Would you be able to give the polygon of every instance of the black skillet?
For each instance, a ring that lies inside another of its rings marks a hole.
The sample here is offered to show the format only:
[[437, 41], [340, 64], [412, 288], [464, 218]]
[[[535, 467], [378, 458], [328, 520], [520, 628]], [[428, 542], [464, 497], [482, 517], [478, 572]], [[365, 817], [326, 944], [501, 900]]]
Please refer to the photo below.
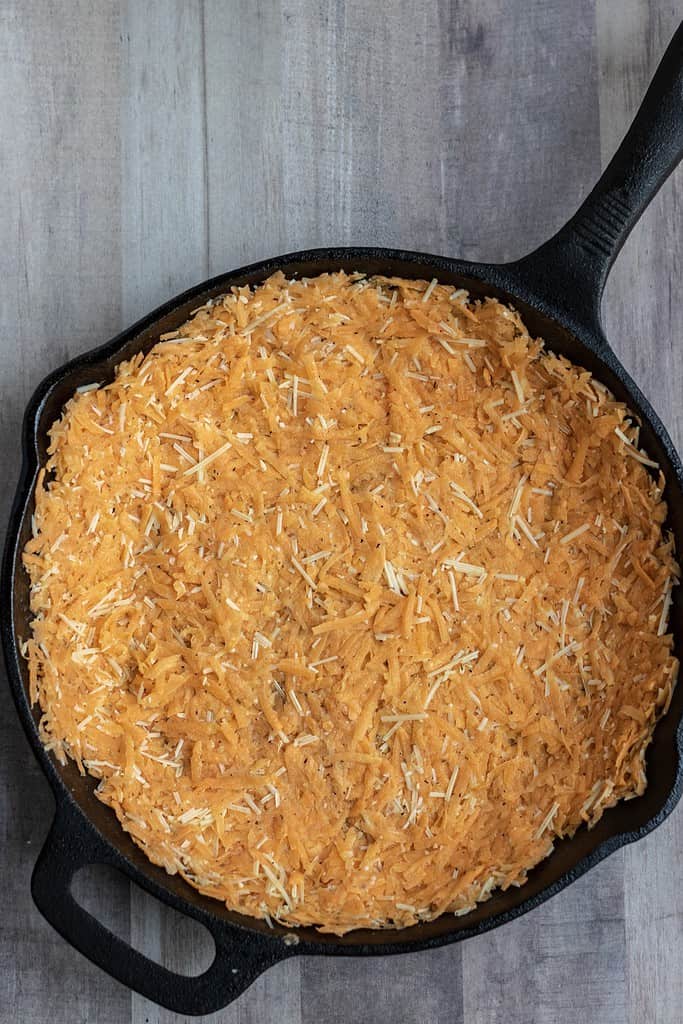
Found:
[[[339, 269], [417, 278], [432, 278], [469, 290], [473, 296], [495, 295], [519, 309], [532, 335], [543, 336], [550, 347], [589, 369], [639, 416], [643, 446], [665, 471], [669, 529], [673, 530], [679, 554], [683, 549], [683, 466], [661, 422], [609, 347], [601, 327], [600, 302], [608, 271], [634, 224], [683, 154], [683, 24], [668, 48], [630, 131], [601, 179], [575, 216], [550, 241], [523, 259], [507, 265], [472, 264], [437, 256], [376, 248], [332, 248], [285, 255], [214, 278], [173, 299], [104, 346], [74, 360], [50, 375], [39, 387], [27, 408], [23, 430], [23, 465], [8, 529], [2, 577], [2, 638], [11, 688], [21, 721], [56, 798], [56, 816], [33, 873], [32, 893], [39, 910], [70, 943], [117, 979], [155, 1001], [183, 1014], [206, 1014], [227, 1005], [269, 966], [292, 955], [376, 955], [428, 949], [479, 934], [538, 906], [618, 848], [651, 832], [671, 812], [683, 790], [683, 685], [676, 690], [669, 712], [657, 726], [647, 760], [648, 788], [643, 796], [608, 811], [592, 831], [582, 828], [533, 871], [524, 887], [499, 893], [464, 917], [445, 916], [404, 930], [358, 931], [337, 939], [306, 927], [294, 932], [233, 913], [151, 864], [94, 795], [92, 778], [80, 776], [73, 762], [62, 768], [42, 747], [37, 730], [38, 712], [29, 705], [27, 672], [18, 644], [29, 633], [29, 589], [20, 554], [30, 532], [36, 474], [46, 460], [47, 431], [77, 386], [112, 379], [117, 362], [151, 348], [161, 334], [182, 325], [191, 310], [235, 285], [256, 284], [278, 269], [290, 276], [310, 276]], [[73, 875], [92, 862], [113, 865], [159, 899], [207, 926], [215, 941], [216, 957], [205, 973], [192, 978], [166, 970], [112, 934], [76, 902], [71, 892]], [[674, 599], [671, 619], [677, 657], [683, 655], [683, 601]]]

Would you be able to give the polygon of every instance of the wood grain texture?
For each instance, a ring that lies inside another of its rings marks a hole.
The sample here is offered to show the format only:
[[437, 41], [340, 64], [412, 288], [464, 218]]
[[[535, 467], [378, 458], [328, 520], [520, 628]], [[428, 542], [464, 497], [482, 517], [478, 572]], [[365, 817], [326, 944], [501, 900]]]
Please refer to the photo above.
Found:
[[140, 3], [135, 0], [123, 0], [121, 16], [121, 46], [117, 48], [123, 85], [120, 96], [121, 170], [122, 307], [125, 320], [130, 323], [181, 290], [207, 276], [208, 231], [206, 189], [207, 166], [203, 60], [204, 40], [201, 0], [170, 4], [160, 0]]
[[[574, 210], [613, 151], [681, 14], [673, 0], [516, 0], [503, 6], [493, 0], [401, 0], [387, 6], [355, 0], [147, 0], [21, 0], [0, 4], [0, 126], [2, 130], [0, 212], [0, 419], [3, 480], [16, 476], [20, 417], [29, 392], [48, 369], [109, 336], [177, 291], [209, 275], [279, 252], [323, 244], [384, 244], [490, 260], [512, 258], [542, 242]], [[230, 1024], [328, 1024], [383, 1021], [474, 1024], [557, 1024], [577, 1018], [608, 1024], [679, 1024], [682, 1004], [683, 902], [677, 883], [683, 828], [681, 809], [653, 836], [613, 857], [558, 897], [516, 922], [472, 941], [430, 953], [377, 960], [292, 959], [263, 975], [234, 1005], [206, 1020]], [[179, 1024], [183, 1019], [131, 994], [75, 953], [42, 921], [30, 902], [30, 870], [51, 814], [51, 798], [18, 729], [6, 690], [0, 727], [0, 824], [4, 913], [0, 925], [0, 1022], [78, 1021], [111, 1024]], [[616, 349], [664, 418], [679, 446], [683, 444], [681, 329], [676, 286], [681, 282], [683, 173], [679, 170], [647, 212], [614, 268], [605, 299], [605, 322]], [[186, 929], [163, 907], [120, 880], [87, 875], [79, 882], [83, 901], [140, 949], [176, 969], [199, 969], [208, 947], [196, 929]]]
[[442, 5], [441, 36], [446, 53], [443, 62], [445, 81], [442, 100], [444, 178], [447, 197], [448, 251], [469, 259], [502, 261], [519, 257], [545, 240], [571, 214], [600, 171], [597, 96], [597, 76], [593, 0], [519, 3], [502, 18], [500, 5], [494, 0], [461, 5], [457, 0]]

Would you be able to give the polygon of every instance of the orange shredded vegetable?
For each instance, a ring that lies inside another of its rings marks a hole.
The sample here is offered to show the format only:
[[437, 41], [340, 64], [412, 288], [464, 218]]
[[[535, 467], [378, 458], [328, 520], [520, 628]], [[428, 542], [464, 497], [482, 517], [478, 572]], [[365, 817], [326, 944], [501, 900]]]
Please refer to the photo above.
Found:
[[34, 532], [23, 557], [31, 581], [32, 633], [24, 645], [45, 746], [100, 780], [96, 791], [151, 860], [243, 913], [341, 933], [357, 927], [406, 926], [448, 911], [465, 912], [497, 888], [520, 884], [559, 838], [597, 821], [606, 808], [645, 789], [644, 754], [655, 724], [668, 705], [678, 671], [666, 622], [678, 570], [664, 524], [663, 480], [638, 445], [638, 428], [600, 382], [531, 338], [516, 312], [491, 299], [479, 303], [441, 283], [337, 274], [289, 282], [279, 273], [254, 290], [239, 288], [199, 309], [182, 328], [118, 368], [114, 381], [76, 394], [52, 429], [49, 463], [37, 483]]

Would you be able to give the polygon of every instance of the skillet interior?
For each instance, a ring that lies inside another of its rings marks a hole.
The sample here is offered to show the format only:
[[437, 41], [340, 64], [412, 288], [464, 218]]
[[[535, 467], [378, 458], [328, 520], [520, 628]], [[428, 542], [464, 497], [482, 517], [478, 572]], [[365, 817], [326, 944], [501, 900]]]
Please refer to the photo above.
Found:
[[[113, 861], [139, 883], [185, 912], [200, 911], [201, 915], [279, 940], [289, 931], [277, 924], [272, 932], [263, 923], [227, 910], [220, 902], [203, 897], [181, 879], [152, 864], [120, 827], [114, 815], [94, 796], [94, 780], [81, 776], [73, 762], [61, 767], [43, 750], [37, 735], [38, 712], [28, 706], [28, 675], [14, 643], [28, 636], [30, 619], [28, 581], [20, 562], [20, 553], [30, 533], [35, 470], [46, 461], [47, 432], [78, 385], [113, 380], [115, 365], [139, 351], [149, 351], [161, 334], [182, 324], [193, 309], [235, 285], [258, 283], [279, 268], [288, 276], [308, 276], [339, 269], [417, 278], [437, 276], [441, 282], [467, 288], [474, 297], [493, 295], [516, 306], [532, 335], [544, 337], [548, 347], [590, 370], [641, 418], [643, 447], [661, 464], [667, 480], [668, 525], [676, 537], [679, 553], [683, 548], [683, 500], [681, 464], [661, 423], [598, 333], [575, 324], [568, 326], [537, 308], [541, 304], [515, 268], [468, 264], [435, 257], [380, 250], [339, 249], [293, 254], [208, 281], [156, 311], [112, 342], [68, 364], [41, 384], [29, 407], [24, 427], [24, 466], [10, 525], [3, 586], [4, 608], [12, 607], [12, 622], [2, 622], [11, 680], [24, 726], [60, 802], [70, 797], [115, 852]], [[683, 785], [681, 762], [683, 686], [676, 689], [670, 711], [657, 726], [647, 759], [648, 788], [643, 796], [608, 810], [593, 831], [581, 828], [574, 837], [557, 843], [554, 853], [531, 872], [525, 886], [499, 893], [462, 918], [447, 914], [434, 921], [399, 930], [352, 932], [343, 937], [322, 935], [310, 927], [298, 929], [298, 953], [379, 954], [438, 945], [484, 931], [526, 911], [551, 896], [617, 848], [646, 834], [659, 824], [675, 805]], [[676, 656], [682, 658], [683, 608], [675, 590], [671, 616]]]

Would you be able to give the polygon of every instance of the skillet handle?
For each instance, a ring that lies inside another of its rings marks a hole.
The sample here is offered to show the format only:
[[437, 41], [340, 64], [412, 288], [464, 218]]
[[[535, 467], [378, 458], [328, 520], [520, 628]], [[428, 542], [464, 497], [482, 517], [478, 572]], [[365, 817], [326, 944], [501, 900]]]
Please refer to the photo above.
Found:
[[551, 239], [529, 255], [508, 265], [550, 311], [557, 310], [601, 336], [600, 307], [607, 276], [628, 235], [665, 180], [683, 157], [683, 26], [682, 22], [664, 54], [635, 118], [624, 139], [596, 185], [574, 216]]
[[[62, 804], [58, 810], [33, 872], [31, 887], [34, 901], [42, 914], [67, 941], [94, 963], [119, 981], [151, 1000], [179, 1014], [209, 1014], [222, 1008], [236, 998], [266, 969], [295, 951], [283, 942], [217, 922], [199, 908], [192, 908], [192, 916], [211, 931], [216, 947], [215, 959], [205, 972], [197, 976], [181, 975], [167, 969], [136, 950], [111, 932], [77, 902], [71, 891], [72, 878], [80, 868], [93, 863], [108, 863], [120, 868], [121, 864], [91, 826], [74, 806]], [[150, 892], [167, 903], [174, 903], [168, 892], [149, 886]]]

